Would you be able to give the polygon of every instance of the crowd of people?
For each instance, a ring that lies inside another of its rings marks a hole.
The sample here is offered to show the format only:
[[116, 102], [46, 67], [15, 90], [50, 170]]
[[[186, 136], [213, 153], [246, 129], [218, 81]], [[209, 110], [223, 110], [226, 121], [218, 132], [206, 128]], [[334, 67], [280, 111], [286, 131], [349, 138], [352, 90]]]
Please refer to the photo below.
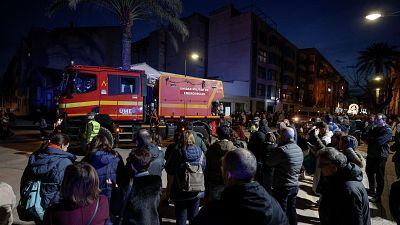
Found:
[[[274, 127], [270, 127], [267, 116], [254, 117], [251, 122], [256, 125], [249, 138], [243, 132], [251, 124], [225, 123], [217, 128], [217, 140], [209, 144], [209, 139], [194, 131], [191, 124], [176, 130], [173, 141], [164, 152], [154, 141], [150, 132], [143, 128], [135, 134], [136, 147], [131, 151], [125, 163], [120, 154], [112, 148], [106, 137], [100, 134], [91, 137], [87, 155], [78, 163], [74, 155], [68, 152], [69, 138], [64, 134], [55, 134], [36, 151], [30, 157], [21, 180], [21, 200], [17, 207], [20, 219], [33, 220], [38, 224], [161, 224], [160, 206], [174, 204], [176, 224], [224, 224], [298, 224], [296, 205], [300, 179], [307, 175], [312, 176], [314, 195], [319, 196], [318, 207], [321, 224], [371, 224], [369, 202], [380, 203], [383, 195], [385, 167], [390, 149], [400, 155], [400, 133], [387, 124], [385, 114], [371, 115], [363, 125], [360, 137], [354, 137], [346, 117], [327, 115], [323, 118], [314, 118], [308, 123], [295, 125], [283, 114]], [[400, 224], [400, 180], [391, 186], [390, 206], [393, 218]], [[27, 207], [31, 203], [22, 200], [26, 194], [31, 194], [36, 186], [40, 193], [39, 206]], [[357, 150], [361, 140], [369, 145], [366, 160]], [[364, 167], [369, 181], [369, 189], [364, 188], [362, 167]], [[165, 168], [167, 175], [166, 191], [162, 190], [162, 172]], [[399, 160], [395, 156], [393, 160], [396, 166], [396, 174], [399, 179]], [[388, 145], [394, 138], [395, 144]]]

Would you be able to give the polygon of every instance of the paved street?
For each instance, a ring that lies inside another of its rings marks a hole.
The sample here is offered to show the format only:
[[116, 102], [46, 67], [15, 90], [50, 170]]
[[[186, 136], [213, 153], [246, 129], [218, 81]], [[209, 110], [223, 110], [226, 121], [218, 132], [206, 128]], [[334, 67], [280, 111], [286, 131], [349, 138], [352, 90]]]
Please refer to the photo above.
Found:
[[[9, 183], [13, 188], [17, 197], [17, 201], [19, 198], [19, 184], [23, 170], [26, 165], [29, 155], [39, 147], [41, 143], [38, 131], [34, 130], [17, 130], [15, 136], [6, 140], [0, 140], [0, 181]], [[299, 224], [319, 224], [318, 212], [316, 202], [318, 197], [311, 195], [312, 191], [311, 187], [312, 183], [312, 177], [307, 176], [304, 180], [301, 181], [300, 191], [298, 197], [298, 204]], [[391, 161], [392, 153], [387, 163], [386, 178], [384, 194], [382, 198], [382, 205], [377, 205], [370, 203], [371, 213], [373, 225], [395, 224], [392, 220], [389, 210], [388, 203], [388, 189], [395, 178], [393, 164]], [[163, 218], [163, 224], [170, 224], [174, 223], [174, 219], [173, 206], [171, 205], [168, 207], [161, 207], [161, 214]], [[126, 158], [130, 150], [129, 148], [119, 148], [118, 150], [124, 158]], [[24, 223], [18, 220], [16, 212], [14, 214], [15, 224], [33, 224], [31, 223]], [[366, 152], [366, 145], [362, 145], [360, 148], [361, 152]], [[163, 179], [163, 184], [165, 189], [166, 179], [166, 175], [164, 172]], [[364, 184], [367, 186], [366, 176], [364, 176]]]

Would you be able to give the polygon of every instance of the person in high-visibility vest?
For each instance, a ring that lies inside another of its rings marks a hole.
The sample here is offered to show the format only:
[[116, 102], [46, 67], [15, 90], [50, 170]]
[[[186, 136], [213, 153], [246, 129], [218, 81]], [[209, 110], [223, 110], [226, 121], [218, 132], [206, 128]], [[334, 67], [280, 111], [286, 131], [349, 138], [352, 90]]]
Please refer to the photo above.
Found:
[[97, 135], [98, 135], [100, 128], [100, 124], [96, 121], [94, 119], [95, 117], [95, 113], [91, 112], [92, 113], [89, 113], [87, 118], [88, 120], [87, 125], [86, 123], [86, 127], [85, 136], [86, 144], [90, 144], [93, 138]]

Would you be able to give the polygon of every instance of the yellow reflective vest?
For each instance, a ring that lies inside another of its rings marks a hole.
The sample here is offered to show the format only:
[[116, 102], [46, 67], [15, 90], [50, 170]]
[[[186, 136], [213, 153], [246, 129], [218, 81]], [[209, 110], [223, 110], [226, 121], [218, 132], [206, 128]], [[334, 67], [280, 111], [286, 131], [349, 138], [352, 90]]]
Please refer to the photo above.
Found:
[[93, 120], [89, 120], [86, 127], [86, 143], [89, 144], [96, 135], [98, 135], [100, 129], [100, 125], [97, 121]]

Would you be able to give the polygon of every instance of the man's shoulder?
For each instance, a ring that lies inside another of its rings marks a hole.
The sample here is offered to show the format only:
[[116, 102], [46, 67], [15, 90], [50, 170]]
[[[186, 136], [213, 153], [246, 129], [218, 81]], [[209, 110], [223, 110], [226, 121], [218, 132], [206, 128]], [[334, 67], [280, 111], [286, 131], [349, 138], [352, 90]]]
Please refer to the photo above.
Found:
[[291, 142], [292, 143], [288, 143], [284, 145], [278, 147], [278, 149], [281, 149], [283, 151], [287, 151], [298, 150], [302, 151], [300, 147], [295, 143]]

